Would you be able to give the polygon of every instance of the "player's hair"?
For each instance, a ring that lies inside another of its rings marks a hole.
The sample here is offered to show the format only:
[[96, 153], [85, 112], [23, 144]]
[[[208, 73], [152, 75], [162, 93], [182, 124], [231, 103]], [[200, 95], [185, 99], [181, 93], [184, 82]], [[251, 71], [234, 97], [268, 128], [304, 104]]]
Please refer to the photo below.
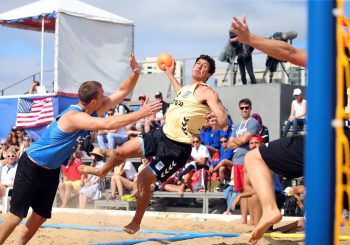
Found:
[[80, 87], [78, 92], [78, 96], [81, 103], [84, 105], [88, 104], [91, 100], [99, 98], [98, 97], [99, 89], [103, 87], [102, 86], [99, 82], [95, 81], [85, 81]]
[[209, 71], [207, 71], [211, 74], [214, 74], [216, 69], [215, 60], [211, 57], [209, 55], [205, 55], [204, 54], [200, 55], [200, 56], [196, 58], [196, 62], [195, 62], [196, 64], [199, 59], [203, 59], [207, 61], [208, 61], [210, 68], [209, 66]]

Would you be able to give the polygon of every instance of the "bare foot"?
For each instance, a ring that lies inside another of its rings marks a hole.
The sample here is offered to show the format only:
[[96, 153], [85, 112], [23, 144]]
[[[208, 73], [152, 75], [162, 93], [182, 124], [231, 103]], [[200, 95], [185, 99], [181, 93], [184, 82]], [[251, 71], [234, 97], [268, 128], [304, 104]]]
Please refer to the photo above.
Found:
[[260, 220], [253, 232], [252, 232], [250, 236], [249, 241], [252, 244], [257, 244], [258, 241], [269, 228], [270, 227], [274, 224], [278, 222], [282, 219], [282, 214], [278, 211], [280, 210], [270, 210], [272, 211], [263, 213], [263, 215]]
[[124, 231], [129, 234], [135, 234], [138, 230], [139, 232], [140, 226], [141, 225], [132, 222], [131, 221], [128, 225], [124, 226], [123, 231]]
[[84, 165], [80, 165], [78, 168], [79, 172], [82, 173], [95, 175], [99, 177], [104, 177], [104, 175], [100, 170], [100, 169], [89, 166]]

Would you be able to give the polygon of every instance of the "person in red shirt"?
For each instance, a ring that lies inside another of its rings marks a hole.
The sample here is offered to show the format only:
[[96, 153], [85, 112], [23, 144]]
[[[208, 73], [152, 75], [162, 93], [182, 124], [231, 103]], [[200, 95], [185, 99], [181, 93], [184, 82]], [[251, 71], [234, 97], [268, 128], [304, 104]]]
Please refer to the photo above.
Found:
[[59, 194], [62, 201], [62, 203], [61, 207], [63, 208], [67, 207], [67, 204], [71, 196], [72, 190], [76, 191], [78, 193], [83, 185], [84, 183], [84, 179], [85, 175], [83, 175], [78, 171], [78, 167], [83, 164], [82, 163], [81, 159], [82, 155], [82, 152], [78, 151], [76, 151], [72, 156], [69, 161], [67, 165], [61, 167], [61, 172], [63, 176], [63, 182], [60, 183], [58, 187]]

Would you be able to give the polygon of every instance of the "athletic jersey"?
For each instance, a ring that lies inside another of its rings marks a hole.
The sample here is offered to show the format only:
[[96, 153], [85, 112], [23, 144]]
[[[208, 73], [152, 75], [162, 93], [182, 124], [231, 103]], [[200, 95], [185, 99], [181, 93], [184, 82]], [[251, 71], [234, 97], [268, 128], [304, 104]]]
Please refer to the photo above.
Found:
[[193, 137], [199, 134], [200, 129], [205, 122], [205, 116], [211, 112], [211, 110], [208, 106], [201, 103], [194, 96], [194, 91], [199, 85], [208, 86], [207, 84], [203, 83], [192, 83], [194, 84], [187, 85], [181, 88], [176, 97], [171, 103], [166, 113], [165, 122], [163, 129], [164, 133], [170, 139], [179, 142], [188, 144], [192, 144]]
[[[82, 112], [84, 111], [81, 108], [75, 105], [72, 105], [55, 118], [55, 120], [50, 124], [45, 132], [40, 139], [32, 144], [26, 151], [29, 157], [38, 164], [51, 169], [55, 169], [60, 168], [61, 165], [67, 163], [69, 158], [75, 151], [77, 143], [78, 138], [82, 139], [89, 135], [90, 131], [85, 130], [81, 130], [74, 132], [67, 133], [62, 131], [58, 127], [58, 121], [61, 116], [65, 113], [72, 110]], [[96, 111], [91, 116], [97, 117]]]

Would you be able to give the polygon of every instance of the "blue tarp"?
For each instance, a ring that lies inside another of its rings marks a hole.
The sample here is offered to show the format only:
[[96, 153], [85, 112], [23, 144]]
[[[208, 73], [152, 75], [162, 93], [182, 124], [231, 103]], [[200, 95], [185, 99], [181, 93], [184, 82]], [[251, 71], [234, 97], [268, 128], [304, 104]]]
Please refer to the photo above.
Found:
[[[0, 120], [1, 124], [0, 131], [0, 138], [6, 138], [11, 131], [12, 126], [14, 126], [16, 122], [17, 109], [18, 103], [18, 98], [0, 98]], [[64, 110], [71, 104], [77, 104], [78, 102], [77, 98], [68, 97], [62, 96], [53, 96], [52, 99], [53, 103], [54, 115], [55, 117]], [[36, 127], [35, 128], [25, 129], [28, 135], [35, 140], [39, 138], [46, 129], [47, 125]]]

